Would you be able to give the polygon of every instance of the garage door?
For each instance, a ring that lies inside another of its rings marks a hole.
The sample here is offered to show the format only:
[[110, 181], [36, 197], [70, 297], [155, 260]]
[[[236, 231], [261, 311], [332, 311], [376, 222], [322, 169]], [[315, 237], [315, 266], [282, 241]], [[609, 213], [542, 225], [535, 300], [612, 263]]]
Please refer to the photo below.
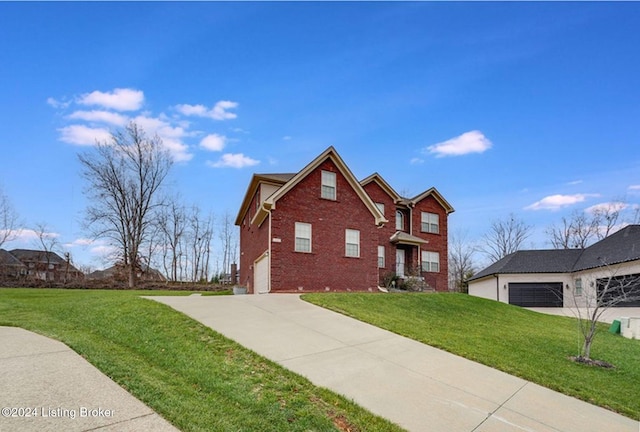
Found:
[[[607, 279], [597, 279], [597, 287], [600, 295], [605, 302], [610, 302], [614, 303], [614, 307], [640, 307], [640, 274], [635, 274], [631, 275], [625, 275], [612, 277], [610, 281]], [[631, 301], [619, 302], [616, 300], [624, 297], [631, 298]], [[607, 292], [602, 296], [602, 291], [607, 285], [608, 282]]]
[[269, 293], [269, 255], [266, 253], [255, 262], [254, 269], [254, 293], [259, 294]]
[[559, 282], [555, 283], [509, 283], [509, 303], [515, 305], [526, 307], [563, 307], [563, 284]]

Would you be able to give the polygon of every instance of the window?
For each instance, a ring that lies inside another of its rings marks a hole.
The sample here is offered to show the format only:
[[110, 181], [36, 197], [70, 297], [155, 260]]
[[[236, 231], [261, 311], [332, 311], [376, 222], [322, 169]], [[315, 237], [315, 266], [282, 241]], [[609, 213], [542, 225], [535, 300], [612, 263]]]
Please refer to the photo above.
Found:
[[425, 212], [421, 212], [421, 232], [433, 233], [438, 234], [439, 232], [439, 216], [436, 214]]
[[296, 222], [295, 225], [295, 252], [311, 252], [311, 230], [312, 232], [311, 224], [306, 223]]
[[422, 251], [421, 255], [421, 266], [423, 272], [439, 272], [439, 254], [436, 252]]
[[385, 213], [385, 208], [384, 203], [375, 203], [377, 207], [384, 216]]
[[384, 268], [385, 266], [385, 247], [381, 245], [379, 245], [378, 248], [378, 267], [380, 268]]
[[398, 210], [396, 213], [396, 230], [404, 230], [404, 216], [402, 212]]
[[326, 199], [336, 200], [336, 174], [332, 172], [322, 171], [322, 176], [321, 197]]
[[575, 295], [577, 296], [581, 296], [583, 293], [582, 282], [581, 278], [577, 278], [579, 279], [575, 279]]
[[345, 234], [345, 255], [348, 257], [359, 257], [360, 241], [360, 233], [358, 230], [346, 229]]

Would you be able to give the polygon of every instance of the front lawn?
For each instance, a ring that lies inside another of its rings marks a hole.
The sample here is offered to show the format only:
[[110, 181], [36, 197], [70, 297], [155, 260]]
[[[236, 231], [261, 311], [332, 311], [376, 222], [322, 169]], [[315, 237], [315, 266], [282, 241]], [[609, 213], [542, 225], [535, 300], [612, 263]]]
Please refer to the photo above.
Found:
[[613, 363], [617, 368], [610, 370], [573, 363], [568, 357], [578, 354], [581, 341], [575, 319], [541, 314], [506, 304], [461, 294], [305, 294], [302, 299], [388, 330], [484, 364], [558, 391], [615, 411], [634, 419], [640, 418], [640, 341], [626, 339], [607, 332], [608, 325], [602, 324], [593, 346], [591, 357]]
[[307, 380], [263, 358], [165, 305], [138, 297], [142, 295], [183, 295], [188, 293], [157, 292], [25, 289], [0, 289], [0, 325], [21, 327], [64, 342], [131, 393], [183, 431], [401, 431], [398, 427], [328, 390], [316, 387]]

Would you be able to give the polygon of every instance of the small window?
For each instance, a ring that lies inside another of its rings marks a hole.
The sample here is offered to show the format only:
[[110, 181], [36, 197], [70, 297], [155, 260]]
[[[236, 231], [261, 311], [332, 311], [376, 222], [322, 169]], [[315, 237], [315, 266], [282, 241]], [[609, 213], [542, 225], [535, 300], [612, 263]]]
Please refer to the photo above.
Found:
[[311, 252], [311, 233], [312, 229], [311, 224], [306, 223], [296, 222], [295, 225], [295, 252], [304, 252], [308, 253]]
[[422, 272], [440, 272], [439, 265], [439, 254], [436, 252], [422, 251], [421, 262]]
[[322, 176], [321, 197], [327, 199], [336, 200], [336, 174], [332, 172], [326, 171], [322, 171]]
[[380, 268], [384, 268], [385, 266], [385, 247], [381, 245], [379, 245], [378, 248], [378, 267]]
[[404, 230], [404, 214], [400, 211], [398, 210], [396, 213], [396, 230], [400, 230], [400, 231]]
[[437, 214], [425, 212], [421, 212], [421, 232], [433, 233], [438, 234], [439, 232], [439, 217]]
[[384, 217], [385, 212], [385, 208], [384, 203], [375, 203], [377, 207], [379, 210], [383, 215]]
[[348, 257], [359, 257], [360, 247], [360, 233], [358, 230], [346, 229], [345, 234], [345, 255]]
[[582, 281], [581, 278], [577, 278], [579, 279], [575, 279], [575, 295], [577, 296], [581, 296], [583, 293]]

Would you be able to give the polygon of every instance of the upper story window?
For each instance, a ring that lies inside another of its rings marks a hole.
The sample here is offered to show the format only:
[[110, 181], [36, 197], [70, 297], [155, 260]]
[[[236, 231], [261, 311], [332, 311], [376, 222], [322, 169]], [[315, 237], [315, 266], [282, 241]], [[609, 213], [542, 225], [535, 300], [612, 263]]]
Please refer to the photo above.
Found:
[[333, 172], [326, 171], [322, 170], [321, 191], [321, 197], [327, 199], [336, 200], [336, 174]]
[[431, 213], [425, 212], [421, 212], [421, 232], [433, 233], [438, 234], [439, 232], [439, 218], [438, 214]]
[[396, 212], [396, 230], [404, 230], [404, 213], [403, 215], [402, 211], [399, 210], [397, 211]]
[[360, 247], [360, 231], [351, 229], [346, 229], [345, 234], [345, 255], [348, 257], [359, 257]]
[[312, 227], [310, 223], [295, 222], [295, 252], [311, 252], [311, 237]]
[[385, 211], [385, 207], [384, 203], [375, 203], [376, 206], [383, 215], [384, 217]]

